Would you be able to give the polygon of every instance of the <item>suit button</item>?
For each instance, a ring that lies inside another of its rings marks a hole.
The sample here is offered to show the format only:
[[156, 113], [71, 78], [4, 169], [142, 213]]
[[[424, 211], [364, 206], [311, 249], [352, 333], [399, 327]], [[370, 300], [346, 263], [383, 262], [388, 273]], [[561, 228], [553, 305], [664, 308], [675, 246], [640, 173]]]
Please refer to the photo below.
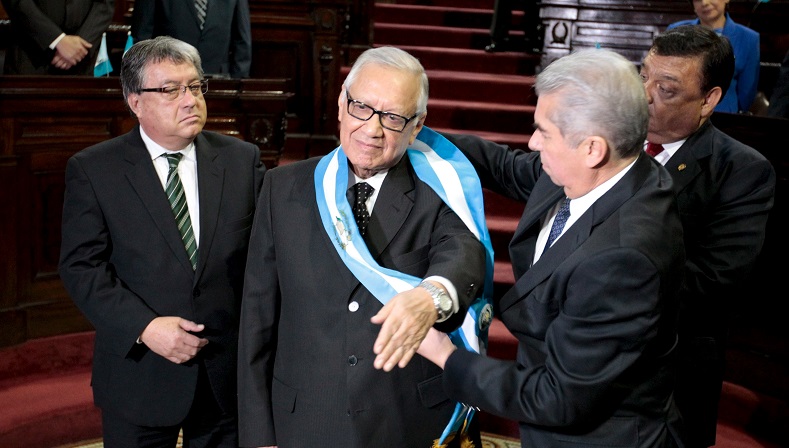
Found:
[[348, 357], [348, 364], [351, 366], [355, 366], [358, 362], [358, 360], [356, 356], [352, 355]]
[[201, 290], [198, 288], [196, 288], [193, 292], [193, 297], [196, 297], [194, 298], [200, 297], [201, 293]]
[[349, 303], [348, 308], [350, 312], [356, 312], [359, 308], [359, 303], [355, 301], [353, 301]]

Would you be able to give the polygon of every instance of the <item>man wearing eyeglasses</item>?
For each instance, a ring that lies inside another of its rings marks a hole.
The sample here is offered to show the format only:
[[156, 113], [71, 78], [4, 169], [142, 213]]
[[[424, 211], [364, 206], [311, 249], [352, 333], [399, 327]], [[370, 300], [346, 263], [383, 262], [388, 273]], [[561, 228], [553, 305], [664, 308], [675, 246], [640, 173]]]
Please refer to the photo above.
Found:
[[338, 97], [340, 146], [328, 155], [277, 167], [266, 174], [252, 233], [245, 281], [239, 344], [239, 427], [241, 447], [431, 447], [448, 425], [456, 406], [441, 389], [440, 370], [414, 352], [430, 327], [449, 332], [458, 327], [485, 280], [485, 248], [464, 222], [423, 178], [408, 148], [424, 128], [429, 85], [423, 66], [410, 54], [391, 46], [366, 50], [352, 66]]
[[204, 130], [207, 114], [204, 93], [208, 92], [198, 52], [193, 46], [167, 36], [138, 42], [124, 55], [120, 75], [125, 101], [139, 123], [131, 132], [81, 151], [67, 161], [60, 271], [67, 292], [96, 329], [92, 384], [95, 404], [102, 410], [104, 444], [108, 447], [175, 447], [181, 430], [185, 447], [238, 447], [236, 392], [237, 339], [243, 276], [252, 221], [265, 169], [256, 145]]

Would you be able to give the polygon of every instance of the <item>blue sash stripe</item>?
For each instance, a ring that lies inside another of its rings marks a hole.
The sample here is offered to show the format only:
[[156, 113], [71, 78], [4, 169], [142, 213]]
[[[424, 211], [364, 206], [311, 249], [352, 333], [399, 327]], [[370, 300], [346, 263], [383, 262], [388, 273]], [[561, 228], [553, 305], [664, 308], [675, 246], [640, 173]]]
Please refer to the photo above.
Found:
[[[376, 297], [381, 303], [386, 304], [395, 294], [414, 288], [421, 282], [419, 278], [380, 266], [373, 258], [360, 234], [346, 197], [348, 173], [347, 160], [343, 152], [338, 148], [322, 159], [317, 166], [315, 176], [315, 184], [319, 210], [325, 230], [330, 237], [341, 258], [351, 271]], [[336, 170], [336, 177], [326, 176], [327, 172]], [[328, 201], [328, 197], [333, 197], [334, 201]]]

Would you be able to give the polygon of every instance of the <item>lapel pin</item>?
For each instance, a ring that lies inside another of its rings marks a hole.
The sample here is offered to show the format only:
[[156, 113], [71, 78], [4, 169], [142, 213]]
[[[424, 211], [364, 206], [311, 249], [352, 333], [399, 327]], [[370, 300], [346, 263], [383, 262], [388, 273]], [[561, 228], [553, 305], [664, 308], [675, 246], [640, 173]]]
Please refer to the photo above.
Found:
[[678, 171], [682, 171], [686, 168], [686, 164], [683, 163], [681, 164], [677, 167]]

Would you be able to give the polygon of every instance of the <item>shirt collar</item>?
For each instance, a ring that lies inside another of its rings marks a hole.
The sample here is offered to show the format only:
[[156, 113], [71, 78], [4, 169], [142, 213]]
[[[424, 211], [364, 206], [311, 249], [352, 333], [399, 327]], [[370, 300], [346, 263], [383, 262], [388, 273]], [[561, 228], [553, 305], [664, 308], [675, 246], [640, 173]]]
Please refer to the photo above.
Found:
[[140, 125], [140, 133], [143, 140], [152, 160], [153, 160], [165, 154], [170, 154], [174, 152], [180, 152], [183, 156], [182, 160], [195, 161], [195, 147], [194, 142], [189, 143], [186, 147], [178, 151], [172, 151], [165, 148], [158, 144], [145, 133], [144, 129]]

